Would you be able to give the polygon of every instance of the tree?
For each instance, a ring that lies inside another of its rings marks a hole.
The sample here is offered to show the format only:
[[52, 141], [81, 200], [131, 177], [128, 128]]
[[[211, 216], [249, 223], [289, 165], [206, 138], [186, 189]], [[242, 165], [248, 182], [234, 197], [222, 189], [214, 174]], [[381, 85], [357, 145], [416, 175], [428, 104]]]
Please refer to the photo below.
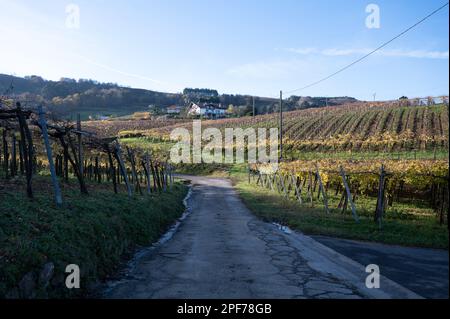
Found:
[[227, 109], [226, 112], [228, 115], [233, 115], [235, 114], [235, 110], [233, 105], [231, 104], [230, 104]]
[[155, 105], [149, 105], [149, 113], [153, 115], [159, 115], [163, 114], [162, 110]]

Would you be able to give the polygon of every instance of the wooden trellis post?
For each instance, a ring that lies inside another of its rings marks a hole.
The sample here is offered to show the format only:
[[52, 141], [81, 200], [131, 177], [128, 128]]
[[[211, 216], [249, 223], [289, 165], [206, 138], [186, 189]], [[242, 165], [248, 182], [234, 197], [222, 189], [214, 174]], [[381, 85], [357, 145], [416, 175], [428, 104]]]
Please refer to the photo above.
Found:
[[275, 175], [273, 174], [269, 174], [268, 177], [268, 179], [270, 187], [271, 190], [274, 191], [274, 185], [273, 185], [275, 181]]
[[165, 187], [164, 170], [164, 164], [161, 164], [160, 162], [159, 167], [159, 175], [160, 177], [162, 190], [165, 191]]
[[160, 167], [158, 163], [155, 163], [154, 167], [155, 177], [156, 175], [156, 180], [158, 188], [158, 191], [161, 192], [162, 190], [162, 184], [161, 180]]
[[114, 154], [117, 161], [119, 165], [120, 173], [122, 174], [124, 182], [125, 182], [129, 198], [130, 197], [132, 197], [132, 191], [127, 174], [126, 168], [124, 162], [122, 158], [122, 154], [121, 149], [119, 144], [117, 143], [115, 146], [114, 150]]
[[167, 177], [167, 185], [169, 188], [173, 184], [171, 174], [172, 176], [172, 167], [170, 163], [168, 162], [166, 162], [166, 167], [167, 173], [166, 171]]
[[78, 151], [78, 160], [79, 170], [82, 177], [84, 175], [83, 158], [83, 152], [82, 137], [81, 130], [82, 132], [81, 119], [81, 115], [79, 114], [77, 114], [77, 126], [78, 134], [77, 132]]
[[117, 188], [116, 171], [112, 156], [112, 153], [109, 144], [105, 143], [105, 145], [104, 146], [108, 156], [109, 166], [111, 177], [113, 183], [114, 193], [117, 194], [118, 192]]
[[163, 177], [163, 190], [166, 191], [167, 191], [167, 163], [164, 163], [162, 168], [163, 170], [162, 169]]
[[140, 185], [136, 170], [135, 159], [133, 150], [132, 150], [128, 147], [127, 146], [127, 151], [131, 166], [131, 170], [133, 182], [135, 183], [135, 187], [136, 191], [140, 193], [142, 196], [142, 191]]
[[286, 197], [287, 199], [288, 195], [286, 189], [285, 181], [285, 177], [281, 174], [279, 175], [280, 177], [281, 190], [283, 191], [284, 197]]
[[2, 131], [3, 149], [4, 159], [3, 163], [3, 167], [6, 179], [7, 178], [9, 177], [9, 153], [7, 137], [7, 129], [5, 128], [4, 127]]
[[16, 149], [17, 151], [16, 144], [16, 138], [15, 131], [12, 131], [11, 138], [11, 176], [13, 177], [17, 175], [17, 154]]
[[170, 171], [169, 170], [170, 174], [170, 178], [171, 184], [174, 184], [175, 180], [174, 181], [173, 168], [174, 168], [171, 163], [169, 163], [169, 167]]
[[64, 167], [64, 179], [67, 183], [69, 180], [69, 163], [68, 159], [69, 155], [67, 149], [64, 149], [63, 155]]
[[279, 173], [275, 173], [274, 176], [274, 182], [278, 193], [281, 193], [281, 175]]
[[299, 184], [299, 181], [297, 176], [292, 175], [292, 180], [294, 187], [295, 191], [295, 195], [297, 199], [300, 203], [300, 204], [304, 204], [303, 203], [301, 196], [301, 187], [302, 189], [301, 180]]
[[24, 175], [25, 170], [24, 165], [24, 155], [23, 142], [21, 139], [18, 141], [19, 153], [19, 166], [20, 174], [23, 175]]
[[18, 104], [17, 115], [19, 123], [21, 140], [22, 144], [23, 157], [25, 169], [25, 173], [27, 182], [27, 195], [29, 198], [33, 198], [32, 183], [32, 179], [34, 168], [33, 170], [34, 162], [33, 163], [34, 155], [34, 148], [33, 143], [32, 136], [27, 123], [23, 112], [20, 107], [20, 104]]
[[48, 133], [47, 129], [47, 125], [42, 106], [39, 106], [38, 109], [39, 116], [39, 120], [46, 150], [52, 182], [54, 187], [55, 201], [58, 206], [62, 205], [62, 197], [61, 192], [58, 181], [56, 175], [51, 146], [50, 145]]
[[164, 193], [166, 190], [166, 175], [164, 163], [162, 163], [159, 170], [159, 175], [161, 179], [161, 185]]
[[319, 170], [318, 165], [316, 165], [316, 172], [317, 180], [319, 183], [319, 197], [321, 192], [322, 193], [323, 201], [325, 208], [325, 209], [328, 214], [330, 213], [328, 205], [328, 200], [326, 192], [323, 185]]
[[152, 173], [153, 179], [154, 191], [159, 190], [158, 180], [157, 176], [156, 165], [153, 165], [153, 164], [150, 158], [150, 168]]
[[343, 182], [346, 192], [348, 201], [350, 202], [353, 217], [357, 223], [358, 221], [359, 223], [359, 219], [356, 212], [356, 208], [354, 204], [351, 192], [348, 184], [346, 175], [344, 170], [342, 166], [340, 166], [340, 172]]
[[80, 188], [80, 192], [83, 194], [88, 195], [88, 192], [84, 178], [80, 171], [80, 165], [81, 165], [78, 161], [76, 150], [71, 137], [70, 132], [66, 131], [65, 134], [67, 137], [67, 144], [65, 141], [64, 136], [63, 134], [59, 134], [59, 138], [62, 145], [64, 149], [67, 149], [67, 154], [69, 154], [69, 147], [72, 152], [73, 158], [69, 155], [68, 160], [70, 161], [79, 182]]
[[380, 230], [382, 227], [382, 219], [384, 214], [385, 204], [385, 192], [386, 178], [386, 174], [384, 166], [384, 164], [382, 164], [380, 171], [380, 177], [378, 194], [375, 215], [375, 222], [378, 222]]
[[151, 187], [150, 170], [150, 158], [148, 152], [145, 155], [145, 159], [142, 163], [143, 168], [145, 173], [147, 186], [147, 193], [150, 194], [152, 193]]
[[166, 162], [167, 176], [168, 183], [168, 187], [170, 187], [172, 183], [171, 176], [171, 166], [169, 162]]
[[313, 207], [314, 205], [313, 201], [312, 186], [313, 188], [312, 181], [312, 172], [310, 171], [308, 171], [308, 195], [310, 199], [311, 206]]
[[292, 174], [291, 173], [287, 173], [285, 177], [286, 184], [287, 190], [288, 195], [290, 195], [291, 191], [295, 190], [293, 186]]

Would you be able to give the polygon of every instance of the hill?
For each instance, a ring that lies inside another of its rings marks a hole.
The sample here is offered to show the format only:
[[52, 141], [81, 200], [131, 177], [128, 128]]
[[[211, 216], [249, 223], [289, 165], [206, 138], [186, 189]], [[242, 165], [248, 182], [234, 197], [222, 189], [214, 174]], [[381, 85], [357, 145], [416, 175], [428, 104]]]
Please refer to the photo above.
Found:
[[86, 119], [90, 115], [117, 116], [131, 114], [138, 111], [147, 110], [149, 105], [156, 105], [161, 107], [165, 107], [175, 104], [182, 103], [182, 98], [180, 94], [164, 93], [146, 90], [123, 87], [113, 83], [101, 83], [91, 80], [78, 80], [63, 78], [59, 81], [49, 81], [37, 76], [32, 76], [23, 78], [6, 75], [0, 75], [0, 92], [13, 93], [17, 99], [21, 100], [30, 105], [41, 104], [46, 106], [57, 115], [65, 118], [74, 119], [77, 113], [82, 114], [82, 117]]
[[[239, 108], [239, 115], [250, 115], [253, 111], [253, 97], [248, 95], [219, 94], [216, 90], [206, 89], [186, 89], [181, 93], [169, 93], [124, 87], [114, 83], [101, 83], [93, 80], [61, 78], [58, 82], [46, 80], [39, 76], [28, 76], [23, 78], [9, 75], [0, 74], [0, 94], [8, 96], [14, 95], [18, 99], [29, 105], [42, 104], [58, 116], [69, 119], [75, 119], [77, 113], [81, 114], [84, 119], [101, 116], [114, 117], [133, 114], [135, 112], [148, 111], [150, 106], [162, 109], [172, 105], [187, 105], [191, 101], [210, 101], [227, 106], [232, 105]], [[343, 97], [332, 98], [300, 97], [292, 96], [284, 101], [286, 110], [291, 110], [332, 105], [337, 105], [356, 102], [355, 98]], [[275, 112], [278, 107], [278, 99], [263, 97], [254, 97], [255, 106], [257, 114], [265, 114]]]

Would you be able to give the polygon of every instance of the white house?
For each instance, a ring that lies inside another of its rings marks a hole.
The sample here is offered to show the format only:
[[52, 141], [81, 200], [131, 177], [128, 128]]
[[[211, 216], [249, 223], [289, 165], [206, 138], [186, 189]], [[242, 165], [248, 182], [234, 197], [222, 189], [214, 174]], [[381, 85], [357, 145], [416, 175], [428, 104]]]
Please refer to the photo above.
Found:
[[168, 107], [167, 106], [166, 113], [169, 114], [180, 114], [184, 107], [182, 106], [173, 105]]
[[226, 112], [225, 108], [224, 110], [220, 105], [209, 103], [202, 104], [198, 103], [191, 103], [191, 105], [188, 112], [188, 115], [194, 116], [198, 116], [210, 118], [220, 118], [225, 116]]

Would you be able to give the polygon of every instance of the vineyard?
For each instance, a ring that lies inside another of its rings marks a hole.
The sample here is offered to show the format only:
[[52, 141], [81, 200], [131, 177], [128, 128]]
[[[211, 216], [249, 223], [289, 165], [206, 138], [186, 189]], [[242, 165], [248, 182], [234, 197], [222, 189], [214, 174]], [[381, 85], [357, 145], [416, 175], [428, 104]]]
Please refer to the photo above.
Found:
[[[449, 117], [448, 108], [445, 104], [409, 106], [394, 104], [375, 104], [365, 103], [288, 112], [284, 116], [283, 132], [284, 138], [284, 158], [295, 159], [301, 157], [302, 153], [315, 152], [329, 153], [334, 152], [366, 152], [370, 153], [379, 152], [436, 152], [448, 149]], [[221, 129], [237, 127], [246, 128], [251, 127], [255, 128], [259, 127], [270, 128], [279, 126], [279, 117], [276, 113], [262, 116], [208, 121], [201, 121], [204, 128], [213, 127]], [[129, 135], [158, 137], [165, 140], [169, 139], [170, 132], [177, 127], [181, 127], [192, 130], [192, 122], [169, 124], [147, 129], [137, 125], [133, 130], [126, 130]]]
[[88, 195], [86, 181], [109, 182], [116, 194], [123, 184], [130, 198], [135, 191], [142, 195], [144, 183], [148, 193], [166, 190], [169, 184], [173, 183], [173, 177], [170, 165], [151, 158], [149, 154], [126, 147], [126, 159], [123, 155], [122, 147], [116, 137], [100, 138], [93, 132], [81, 129], [81, 121], [78, 124], [54, 121], [47, 123], [44, 112], [23, 111], [18, 103], [17, 108], [4, 109], [0, 110], [0, 127], [2, 135], [2, 145], [0, 155], [0, 160], [3, 178], [9, 179], [25, 175], [27, 183], [27, 194], [29, 198], [33, 198], [32, 178], [35, 174], [51, 174], [57, 204], [62, 204], [58, 178], [67, 183], [71, 177], [78, 181], [81, 193]]
[[373, 211], [373, 218], [382, 228], [382, 220], [386, 214], [386, 210], [402, 203], [423, 203], [431, 209], [426, 212], [424, 209], [422, 216], [417, 216], [407, 211], [396, 211], [394, 215], [387, 217], [397, 217], [417, 219], [430, 217], [439, 221], [440, 225], [448, 224], [448, 161], [385, 161], [359, 161], [324, 160], [320, 161], [299, 161], [282, 163], [276, 171], [270, 164], [262, 165], [253, 165], [249, 171], [249, 183], [252, 179], [257, 185], [277, 191], [287, 198], [291, 198], [302, 204], [308, 204], [312, 206], [320, 199], [326, 212], [329, 213], [333, 210], [329, 202], [330, 194], [335, 203], [334, 210], [340, 210], [343, 214], [350, 206], [355, 222], [359, 221], [355, 203], [357, 197], [365, 197], [365, 204], [360, 211], [369, 216]]
[[90, 131], [96, 133], [97, 136], [104, 137], [117, 136], [121, 132], [128, 132], [143, 131], [177, 125], [188, 122], [187, 120], [178, 119], [174, 119], [160, 118], [156, 117], [154, 118], [150, 117], [148, 118], [141, 118], [131, 119], [125, 120], [119, 119], [104, 121], [90, 121], [84, 122], [85, 128]]

